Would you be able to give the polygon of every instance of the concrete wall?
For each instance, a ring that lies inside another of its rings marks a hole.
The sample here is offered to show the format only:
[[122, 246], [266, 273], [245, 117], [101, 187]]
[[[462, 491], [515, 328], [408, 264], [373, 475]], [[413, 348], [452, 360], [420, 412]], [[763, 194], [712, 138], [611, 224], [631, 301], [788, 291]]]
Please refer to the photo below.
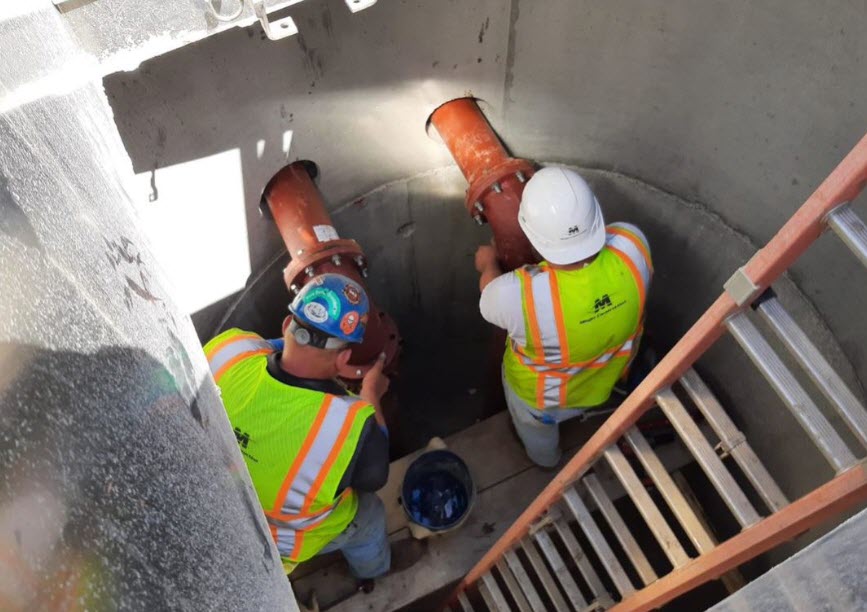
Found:
[[711, 612], [733, 612], [741, 610], [762, 610], [768, 612], [784, 612], [804, 610], [862, 610], [867, 608], [867, 587], [863, 579], [863, 556], [867, 540], [867, 512], [862, 511], [810, 546], [712, 608]]
[[[301, 35], [278, 43], [264, 40], [257, 26], [224, 33], [145, 63], [139, 71], [115, 74], [105, 81], [121, 136], [137, 171], [159, 187], [161, 170], [228, 150], [240, 151], [246, 224], [251, 276], [247, 287], [193, 316], [202, 338], [234, 323], [273, 333], [287, 298], [278, 278], [285, 259], [276, 231], [256, 210], [262, 185], [285, 162], [308, 157], [322, 166], [321, 188], [343, 233], [359, 239], [371, 258], [375, 297], [396, 315], [407, 343], [402, 404], [409, 420], [438, 434], [486, 414], [491, 377], [472, 368], [490, 355], [491, 336], [475, 312], [471, 253], [487, 234], [472, 227], [460, 207], [463, 179], [451, 169], [447, 150], [422, 130], [428, 113], [441, 102], [469, 92], [481, 98], [492, 123], [516, 155], [579, 166], [591, 177], [611, 218], [634, 219], [649, 231], [656, 258], [657, 278], [650, 300], [651, 333], [659, 347], [669, 347], [719, 293], [724, 280], [773, 234], [863, 134], [867, 112], [867, 82], [862, 78], [867, 42], [854, 25], [862, 19], [867, 3], [765, 2], [613, 2], [501, 0], [385, 2], [352, 17], [339, 0], [323, 0], [292, 7]], [[826, 235], [792, 271], [790, 280], [781, 282], [787, 303], [860, 394], [867, 375], [866, 332], [859, 312], [867, 297], [864, 271], [832, 237]], [[701, 371], [725, 401], [790, 495], [798, 496], [830, 473], [764, 382], [727, 338], [700, 363]], [[205, 248], [214, 248], [210, 236], [198, 236]]]
[[[489, 118], [516, 154], [620, 172], [707, 209], [757, 245], [767, 240], [862, 134], [867, 113], [867, 86], [861, 77], [867, 43], [851, 26], [863, 13], [865, 2], [827, 4], [803, 1], [769, 3], [685, 2], [608, 3], [486, 0], [474, 3], [422, 1], [385, 3], [353, 16], [339, 0], [321, 0], [292, 7], [301, 35], [281, 42], [264, 41], [258, 26], [229, 31], [148, 62], [140, 71], [117, 74], [105, 80], [118, 125], [137, 173], [160, 169], [237, 147], [241, 151], [247, 220], [251, 269], [260, 270], [281, 247], [275, 232], [255, 208], [264, 182], [288, 159], [311, 158], [322, 165], [321, 188], [334, 208], [382, 184], [450, 163], [447, 151], [423, 132], [424, 121], [433, 106], [468, 91], [485, 100]], [[861, 271], [834, 241], [823, 239], [793, 273], [840, 341], [863, 381], [867, 370], [856, 306], [867, 297], [867, 284], [855, 285], [849, 299], [841, 299], [836, 289], [842, 280]], [[291, 130], [291, 149], [285, 153], [279, 141], [286, 130]], [[712, 295], [689, 295], [704, 306]]]
[[[71, 80], [69, 88], [48, 87], [25, 102], [15, 92], [34, 91], [23, 68], [31, 50], [33, 78], [54, 74], [81, 52], [52, 5], [48, 3], [12, 30], [0, 23], [0, 93], [4, 112], [0, 117], [0, 483], [0, 606], [4, 610], [63, 609], [297, 609], [190, 320], [175, 304], [138, 224], [129, 198], [133, 175], [100, 83]], [[4, 59], [15, 48], [17, 63]]]

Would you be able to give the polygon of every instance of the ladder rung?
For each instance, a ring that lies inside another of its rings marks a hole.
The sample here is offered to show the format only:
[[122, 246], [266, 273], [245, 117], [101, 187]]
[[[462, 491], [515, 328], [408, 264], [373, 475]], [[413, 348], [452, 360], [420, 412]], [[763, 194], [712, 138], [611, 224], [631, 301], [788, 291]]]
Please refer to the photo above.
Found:
[[582, 610], [587, 604], [577, 584], [571, 575], [562, 558], [546, 530], [542, 529], [532, 534], [549, 563], [567, 596], [570, 602], [576, 610]]
[[867, 446], [867, 412], [838, 374], [787, 312], [777, 298], [771, 295], [758, 303], [757, 310], [818, 387], [843, 418], [862, 445]]
[[656, 399], [658, 404], [674, 427], [682, 440], [708, 477], [715, 488], [742, 527], [746, 527], [758, 522], [760, 517], [685, 408], [669, 387], [658, 392]]
[[574, 488], [568, 487], [562, 496], [577, 521], [579, 526], [586, 536], [622, 597], [624, 598], [634, 593], [635, 589], [616, 556], [596, 524], [580, 496]]
[[532, 612], [533, 608], [531, 606], [514, 575], [506, 562], [502, 558], [496, 562], [496, 566], [505, 583], [508, 590], [513, 600], [518, 608], [519, 612]]
[[580, 545], [578, 541], [565, 519], [561, 518], [553, 522], [556, 528], [567, 549], [572, 557], [585, 581], [588, 585], [596, 601], [601, 602], [608, 602], [605, 607], [612, 602], [610, 595], [607, 591], [589, 560]]
[[689, 558], [677, 538], [642, 484], [624, 455], [616, 445], [611, 445], [604, 452], [604, 456], [609, 465], [624, 487], [654, 535], [664, 552], [674, 567], [679, 567], [688, 562]]
[[867, 267], [867, 226], [851, 208], [849, 204], [845, 204], [831, 211], [827, 217], [827, 223], [838, 236], [860, 260]]
[[645, 470], [651, 478], [698, 552], [703, 554], [713, 549], [715, 544], [711, 536], [695, 513], [682, 492], [664, 466], [643, 435], [635, 426], [625, 432], [625, 436]]
[[530, 605], [533, 610], [540, 610], [545, 608], [540, 597], [525, 570], [519, 558], [513, 550], [509, 550], [504, 555], [506, 563], [520, 586]]
[[694, 370], [689, 368], [679, 381], [732, 457], [750, 481], [771, 511], [777, 511], [789, 504], [788, 500], [744, 438], [716, 398]]
[[521, 547], [529, 559], [530, 563], [554, 606], [555, 610], [567, 610], [567, 605], [559, 591], [554, 580], [544, 562], [535, 547], [532, 541], [525, 539], [521, 543]]
[[464, 612], [474, 612], [474, 609], [466, 595], [463, 591], [458, 594], [458, 601], [463, 611]]
[[478, 589], [480, 594], [485, 605], [485, 608], [491, 612], [499, 612], [503, 609], [498, 607], [494, 599], [493, 594], [489, 590], [485, 583], [478, 583]]
[[831, 425], [767, 342], [749, 318], [743, 312], [726, 319], [726, 325], [731, 333], [817, 446], [838, 473], [856, 464], [855, 457]]
[[[487, 605], [492, 611], [499, 612], [509, 612], [510, 608], [495, 579], [491, 572], [486, 572], [482, 577], [482, 584], [479, 585], [482, 595]], [[487, 591], [487, 597], [485, 591]]]
[[589, 473], [583, 477], [583, 482], [599, 510], [611, 528], [621, 546], [626, 553], [645, 586], [656, 580], [657, 576], [646, 556], [634, 538], [611, 500], [600, 483], [595, 474]]

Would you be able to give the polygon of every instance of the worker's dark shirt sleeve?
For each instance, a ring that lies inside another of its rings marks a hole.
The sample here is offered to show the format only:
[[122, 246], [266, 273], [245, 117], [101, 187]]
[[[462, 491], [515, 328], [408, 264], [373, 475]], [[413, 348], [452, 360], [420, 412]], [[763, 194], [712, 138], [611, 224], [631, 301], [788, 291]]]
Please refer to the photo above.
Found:
[[355, 491], [375, 492], [387, 483], [389, 467], [389, 446], [387, 437], [371, 415], [366, 421], [362, 429], [356, 450], [339, 484], [338, 493], [351, 486]]

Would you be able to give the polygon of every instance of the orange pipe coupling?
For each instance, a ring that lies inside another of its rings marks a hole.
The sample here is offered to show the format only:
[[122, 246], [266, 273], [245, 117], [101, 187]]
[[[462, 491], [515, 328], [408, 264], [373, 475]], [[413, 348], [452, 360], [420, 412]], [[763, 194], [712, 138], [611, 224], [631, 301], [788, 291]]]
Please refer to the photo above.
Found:
[[[339, 238], [314, 180], [319, 174], [315, 163], [308, 161], [298, 161], [286, 166], [273, 176], [264, 189], [260, 206], [263, 213], [274, 220], [292, 259], [284, 270], [284, 280], [293, 298], [312, 277], [325, 273], [338, 273], [353, 279], [367, 289], [365, 279], [368, 274], [368, 263], [360, 246], [355, 240]], [[390, 316], [376, 306], [368, 290], [370, 312], [363, 343], [354, 347], [347, 368], [339, 373], [341, 377], [353, 380], [361, 379], [382, 351], [386, 353], [386, 368], [394, 367], [400, 348], [400, 340], [396, 324]]]
[[460, 98], [444, 103], [431, 114], [429, 121], [437, 130], [468, 182], [466, 205], [468, 212], [479, 225], [489, 223], [494, 234], [496, 250], [502, 267], [507, 271], [539, 260], [518, 223], [518, 210], [524, 185], [534, 172], [534, 166], [530, 161], [510, 157], [479, 108], [474, 98]]

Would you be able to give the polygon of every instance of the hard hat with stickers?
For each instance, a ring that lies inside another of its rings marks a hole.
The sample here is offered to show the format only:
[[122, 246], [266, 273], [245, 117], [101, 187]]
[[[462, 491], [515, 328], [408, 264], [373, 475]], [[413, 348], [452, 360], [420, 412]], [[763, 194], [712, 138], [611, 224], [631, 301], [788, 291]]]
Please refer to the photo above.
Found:
[[369, 303], [364, 289], [353, 280], [340, 274], [329, 273], [314, 277], [301, 289], [289, 307], [294, 319], [289, 328], [299, 344], [307, 344], [320, 348], [339, 348], [348, 343], [362, 343], [369, 312]]

